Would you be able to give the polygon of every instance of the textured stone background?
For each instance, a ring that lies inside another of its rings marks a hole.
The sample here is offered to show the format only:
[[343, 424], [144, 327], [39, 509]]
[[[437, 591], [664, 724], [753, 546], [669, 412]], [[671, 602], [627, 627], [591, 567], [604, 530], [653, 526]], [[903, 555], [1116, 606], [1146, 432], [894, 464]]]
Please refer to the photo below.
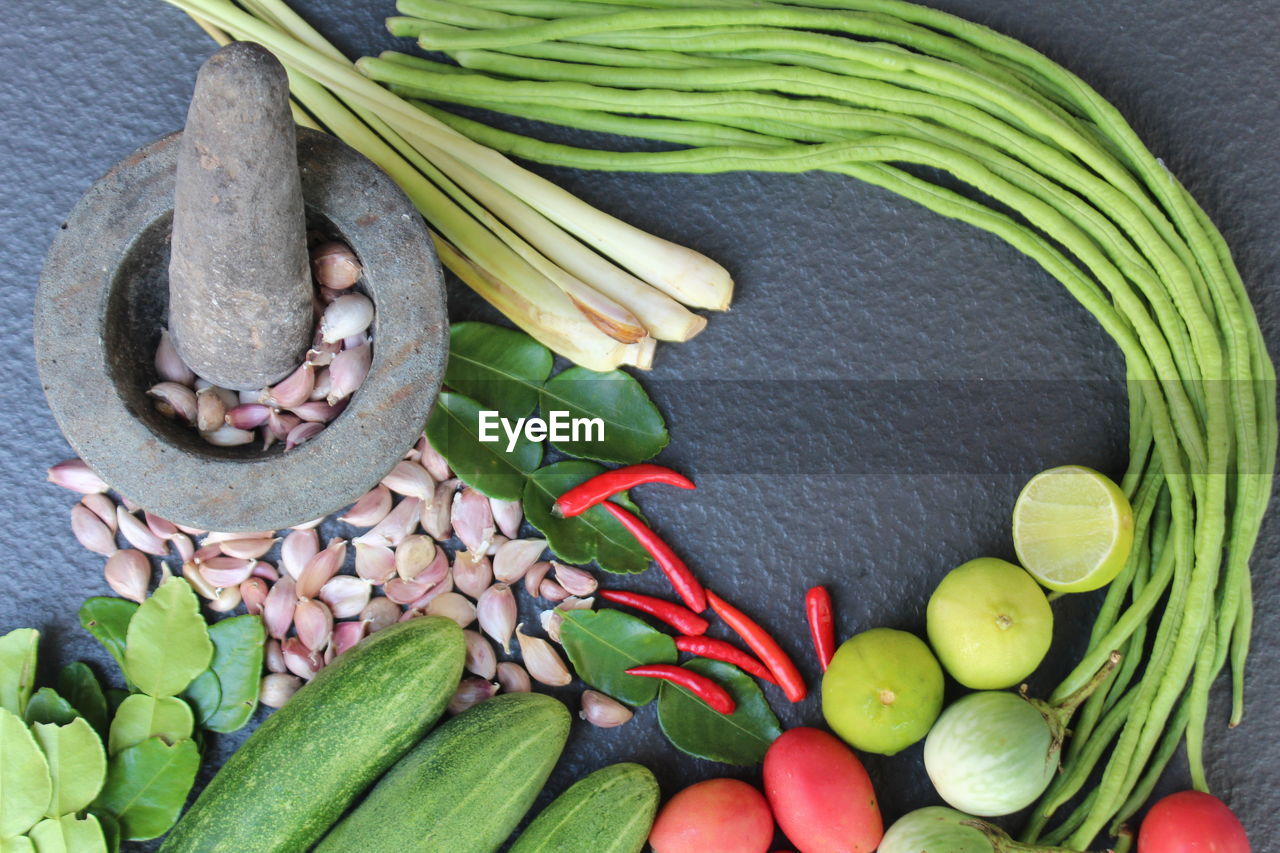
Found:
[[[993, 238], [876, 190], [833, 175], [670, 177], [549, 171], [566, 188], [648, 230], [688, 243], [726, 263], [739, 284], [734, 308], [689, 345], [662, 347], [648, 383], [670, 423], [674, 443], [665, 457], [699, 476], [697, 494], [648, 494], [645, 509], [709, 581], [765, 620], [815, 677], [799, 604], [808, 584], [826, 581], [835, 592], [842, 636], [879, 624], [921, 630], [927, 593], [946, 570], [975, 555], [1010, 555], [1007, 515], [1025, 477], [1048, 465], [1079, 461], [1119, 475], [1124, 461], [1125, 410], [1118, 353], [1083, 310], [1038, 267]], [[46, 670], [73, 659], [104, 660], [73, 615], [83, 597], [104, 592], [100, 559], [78, 548], [66, 526], [70, 495], [43, 483], [43, 469], [68, 452], [43, 402], [32, 361], [29, 312], [42, 257], [63, 216], [90, 182], [130, 150], [181, 125], [196, 68], [212, 46], [184, 16], [158, 0], [70, 1], [58, 4], [9, 3], [0, 41], [0, 258], [5, 298], [0, 320], [3, 417], [0, 421], [0, 630], [31, 624], [45, 631]], [[1275, 88], [1280, 7], [1260, 0], [1221, 4], [937, 0], [944, 7], [1020, 37], [1070, 66], [1117, 104], [1152, 148], [1187, 183], [1227, 235], [1273, 346], [1279, 334], [1280, 107]], [[1246, 727], [1229, 733], [1220, 701], [1213, 709], [1208, 742], [1210, 780], [1243, 818], [1260, 850], [1280, 832], [1272, 794], [1280, 748], [1280, 666], [1275, 659], [1279, 527], [1272, 516], [1255, 557], [1258, 616]], [[579, 724], [548, 792], [607, 762], [638, 759], [658, 771], [666, 792], [713, 775], [755, 775], [680, 756], [661, 737], [650, 707], [622, 730], [599, 732]], [[296, 4], [352, 56], [395, 46], [380, 24], [392, 3], [310, 0]], [[888, 818], [933, 800], [916, 748], [894, 759], [869, 759]], [[1050, 686], [1079, 652], [1097, 600], [1085, 596], [1059, 602], [1056, 646], [1035, 683]], [[770, 694], [787, 725], [820, 721], [816, 698], [794, 708]], [[454, 319], [489, 315], [455, 282], [450, 307]], [[1187, 782], [1180, 757], [1168, 775], [1170, 790]], [[656, 577], [635, 585], [658, 589]]]

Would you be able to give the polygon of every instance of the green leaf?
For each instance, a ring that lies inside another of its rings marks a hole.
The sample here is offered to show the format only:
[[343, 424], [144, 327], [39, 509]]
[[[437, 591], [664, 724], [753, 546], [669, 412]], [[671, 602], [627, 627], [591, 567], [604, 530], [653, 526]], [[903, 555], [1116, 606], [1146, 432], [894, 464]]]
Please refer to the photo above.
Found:
[[110, 759], [106, 783], [96, 803], [119, 821], [122, 839], [131, 840], [147, 840], [165, 833], [176, 820], [193, 784], [199, 763], [199, 753], [193, 741], [187, 740], [171, 746], [159, 738], [153, 738], [125, 749]]
[[142, 692], [158, 697], [176, 696], [195, 678], [208, 667], [213, 655], [213, 647], [207, 626], [199, 608], [199, 601], [186, 580], [175, 577], [163, 583], [138, 609], [128, 626], [125, 653], [125, 669], [130, 678]]
[[68, 724], [78, 716], [76, 709], [63, 697], [51, 688], [45, 687], [39, 689], [32, 697], [26, 708], [25, 720], [28, 724], [43, 723], [50, 723], [60, 725]]
[[220, 699], [216, 712], [202, 721], [204, 728], [219, 732], [234, 732], [249, 721], [257, 707], [266, 635], [261, 617], [254, 615], [243, 615], [219, 621], [209, 628], [215, 649], [211, 670], [219, 681]]
[[26, 706], [31, 696], [35, 681], [39, 634], [35, 629], [21, 628], [9, 632], [0, 638], [0, 707], [21, 717], [25, 714]]
[[603, 441], [552, 442], [555, 447], [568, 454], [601, 461], [631, 464], [652, 458], [667, 445], [669, 438], [664, 419], [636, 378], [620, 370], [600, 374], [582, 367], [572, 367], [551, 378], [541, 390], [539, 406], [545, 419], [552, 410], [567, 411], [571, 418], [599, 419], [603, 424]]
[[119, 824], [111, 814], [99, 808], [91, 808], [89, 811], [98, 821], [102, 831], [108, 853], [118, 853], [121, 841]]
[[677, 651], [672, 637], [653, 628], [634, 616], [615, 610], [572, 610], [565, 613], [561, 631], [561, 641], [577, 674], [589, 685], [619, 700], [635, 706], [641, 706], [653, 700], [658, 694], [659, 682], [653, 679], [627, 675], [625, 670], [635, 666], [654, 663], [676, 663]]
[[108, 703], [109, 717], [113, 717], [121, 704], [131, 695], [130, 691], [112, 687], [108, 687], [105, 693]]
[[[210, 717], [218, 712], [222, 699], [221, 683], [212, 669], [207, 669], [191, 682], [180, 696], [193, 706], [195, 721], [202, 727]], [[213, 635], [212, 628], [217, 626], [211, 626], [211, 639]], [[215, 660], [217, 654], [215, 641]]]
[[9, 838], [0, 838], [0, 853], [36, 853], [36, 849], [31, 839], [24, 835], [20, 835]]
[[128, 625], [139, 608], [138, 604], [124, 599], [105, 597], [94, 597], [85, 601], [79, 612], [81, 626], [97, 639], [112, 656], [123, 672], [128, 683], [129, 677], [125, 664], [125, 650]]
[[109, 715], [106, 698], [98, 681], [91, 669], [85, 663], [76, 661], [64, 667], [59, 676], [58, 691], [87, 722], [103, 737], [107, 735]]
[[522, 430], [511, 452], [507, 452], [508, 440], [502, 428], [495, 428], [494, 433], [499, 437], [497, 441], [480, 442], [479, 414], [484, 407], [476, 401], [457, 393], [441, 392], [427, 424], [426, 434], [432, 446], [443, 455], [461, 480], [488, 496], [504, 500], [519, 500], [523, 491], [526, 477], [538, 467], [542, 458], [542, 446], [525, 438]]
[[52, 783], [47, 760], [23, 720], [9, 710], [0, 708], [0, 838], [23, 834], [42, 818], [52, 795]]
[[550, 374], [553, 364], [553, 356], [547, 348], [523, 332], [479, 322], [462, 322], [451, 325], [450, 352], [444, 383], [450, 388], [502, 413], [505, 417], [518, 418], [530, 415], [537, 404], [539, 390]]
[[194, 730], [195, 721], [190, 706], [182, 700], [174, 697], [154, 697], [144, 694], [134, 694], [126, 699], [119, 708], [111, 724], [107, 750], [114, 756], [123, 750], [153, 737], [158, 737], [171, 745], [190, 738]]
[[36, 853], [106, 853], [108, 848], [102, 828], [97, 819], [91, 815], [78, 819], [73, 813], [59, 818], [52, 818], [44, 820], [31, 830], [30, 834]]
[[[605, 470], [598, 464], [579, 460], [567, 460], [541, 468], [528, 478], [523, 496], [523, 506], [527, 520], [547, 538], [551, 550], [566, 563], [583, 564], [594, 560], [602, 569], [616, 573], [638, 573], [646, 570], [650, 564], [650, 558], [643, 548], [606, 510], [596, 505], [581, 515], [569, 518], [558, 518], [552, 512], [553, 503], [562, 493]], [[616, 497], [614, 501], [638, 514], [638, 510], [624, 493]]]
[[32, 727], [33, 733], [46, 758], [52, 782], [52, 793], [45, 815], [53, 818], [78, 812], [90, 804], [101, 790], [106, 774], [106, 756], [99, 736], [84, 718], [78, 717], [67, 725], [37, 724]]
[[668, 682], [662, 682], [658, 703], [658, 721], [665, 735], [677, 748], [693, 756], [733, 765], [754, 765], [761, 762], [769, 746], [782, 732], [780, 725], [755, 681], [734, 666], [714, 660], [697, 659], [684, 663], [684, 667], [711, 678], [729, 691], [737, 706], [733, 715], [724, 715], [712, 709], [686, 689]]

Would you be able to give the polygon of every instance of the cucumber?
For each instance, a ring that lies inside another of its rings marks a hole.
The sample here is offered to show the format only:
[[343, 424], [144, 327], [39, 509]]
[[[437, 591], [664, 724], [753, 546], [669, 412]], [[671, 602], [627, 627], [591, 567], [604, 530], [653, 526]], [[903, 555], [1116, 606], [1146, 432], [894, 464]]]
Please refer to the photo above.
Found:
[[570, 717], [563, 703], [551, 697], [535, 693], [512, 693], [486, 700], [445, 723], [396, 764], [379, 782], [360, 805], [329, 832], [314, 853], [484, 853], [497, 850], [530, 807], [558, 759], [568, 736]]
[[465, 653], [462, 633], [454, 621], [437, 617], [424, 617], [384, 628], [343, 654], [269, 718], [233, 754], [170, 833], [161, 848], [162, 853], [254, 853], [302, 853], [320, 838], [362, 792], [408, 751], [442, 713], [460, 678]]
[[597, 770], [574, 784], [542, 811], [509, 849], [507, 853], [639, 853], [644, 846], [653, 823], [659, 799], [659, 789], [653, 774], [645, 767], [632, 763], [619, 763]]

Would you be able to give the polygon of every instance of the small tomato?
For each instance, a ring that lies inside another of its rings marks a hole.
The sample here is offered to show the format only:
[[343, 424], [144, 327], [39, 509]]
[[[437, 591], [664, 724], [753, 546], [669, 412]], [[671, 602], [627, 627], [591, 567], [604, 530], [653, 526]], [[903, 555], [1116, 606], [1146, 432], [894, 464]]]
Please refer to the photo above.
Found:
[[774, 828], [773, 819], [764, 796], [754, 787], [739, 780], [720, 778], [697, 783], [677, 793], [659, 812], [650, 834], [649, 842], [656, 853], [767, 853], [773, 838]]
[[1142, 824], [1138, 840], [1138, 853], [1250, 853], [1251, 847], [1242, 824], [1226, 805], [1211, 795], [1196, 791], [1184, 791], [1164, 797], [1151, 808]]
[[802, 727], [790, 729], [774, 741], [765, 756], [763, 773], [765, 790], [780, 827], [800, 853], [870, 853], [876, 849], [883, 835], [883, 823], [869, 776], [855, 754], [835, 736], [816, 729]]

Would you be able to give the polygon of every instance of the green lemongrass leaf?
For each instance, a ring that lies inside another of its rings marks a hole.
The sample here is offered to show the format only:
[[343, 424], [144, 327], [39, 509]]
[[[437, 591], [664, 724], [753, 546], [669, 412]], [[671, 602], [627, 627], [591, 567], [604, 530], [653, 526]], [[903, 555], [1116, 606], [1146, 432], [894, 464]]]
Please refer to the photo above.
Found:
[[30, 838], [24, 835], [20, 835], [9, 838], [0, 838], [0, 853], [37, 853], [36, 848]]
[[136, 603], [124, 599], [105, 597], [96, 597], [86, 600], [79, 610], [80, 625], [97, 639], [112, 656], [123, 672], [127, 683], [129, 678], [125, 663], [126, 636], [129, 624], [139, 607]]
[[475, 400], [488, 408], [500, 411], [507, 418], [518, 418], [530, 415], [537, 406], [539, 391], [552, 370], [553, 356], [547, 348], [522, 332], [481, 322], [461, 322], [451, 325], [449, 360], [444, 382], [450, 388]]
[[107, 853], [108, 848], [103, 830], [96, 817], [89, 815], [83, 818], [77, 818], [73, 813], [57, 818], [50, 818], [41, 822], [31, 829], [29, 836], [34, 845], [35, 853]]
[[210, 627], [210, 636], [214, 644], [214, 656], [209, 670], [218, 680], [219, 698], [215, 712], [202, 719], [201, 724], [204, 728], [224, 733], [238, 730], [248, 722], [257, 707], [266, 635], [261, 617], [254, 615], [243, 615], [219, 621]]
[[213, 647], [207, 625], [199, 609], [199, 601], [187, 581], [174, 577], [165, 582], [143, 603], [129, 623], [126, 639], [125, 668], [129, 677], [143, 692], [156, 697], [176, 696], [208, 667], [213, 655]]
[[78, 713], [72, 705], [53, 688], [45, 687], [39, 689], [32, 697], [27, 706], [25, 719], [28, 724], [44, 723], [48, 724], [65, 725], [77, 718]]
[[106, 783], [95, 804], [114, 816], [120, 825], [121, 837], [126, 840], [147, 840], [165, 833], [176, 820], [192, 786], [199, 763], [199, 753], [193, 740], [186, 740], [171, 746], [158, 737], [127, 748], [110, 759]]
[[[222, 692], [220, 680], [212, 669], [207, 669], [191, 682], [181, 695], [192, 707], [195, 720], [199, 726], [204, 726], [206, 721], [219, 711], [222, 700]], [[215, 643], [215, 658], [217, 653]]]
[[0, 708], [0, 838], [23, 834], [43, 817], [52, 795], [53, 787], [47, 760], [27, 726], [17, 715], [7, 709]]
[[[604, 470], [602, 466], [587, 461], [567, 460], [541, 468], [528, 478], [523, 495], [523, 507], [528, 521], [546, 537], [550, 548], [560, 559], [568, 563], [582, 564], [594, 561], [604, 570], [616, 573], [637, 573], [649, 568], [650, 558], [643, 548], [606, 510], [597, 506], [580, 515], [569, 518], [557, 518], [552, 511], [553, 503], [561, 494]], [[638, 510], [624, 493], [614, 498], [615, 502], [638, 514]]]
[[58, 691], [76, 711], [83, 718], [103, 737], [107, 735], [110, 716], [106, 699], [101, 686], [93, 672], [85, 663], [77, 661], [65, 666], [59, 675]]
[[39, 632], [29, 628], [21, 628], [10, 631], [0, 638], [0, 707], [23, 717], [34, 686], [38, 651]]
[[195, 722], [191, 707], [181, 699], [173, 697], [155, 697], [144, 694], [134, 694], [126, 699], [118, 709], [111, 723], [107, 749], [113, 756], [125, 749], [157, 736], [170, 746], [190, 738], [193, 734]]
[[542, 389], [540, 396], [540, 410], [545, 419], [552, 410], [567, 411], [571, 419], [597, 419], [602, 424], [603, 440], [551, 441], [560, 451], [576, 456], [608, 462], [632, 464], [652, 458], [667, 445], [669, 438], [664, 419], [636, 378], [620, 370], [603, 373], [595, 372], [582, 367], [572, 367], [551, 378]]
[[634, 706], [641, 706], [653, 700], [658, 694], [659, 682], [653, 679], [627, 675], [625, 670], [640, 665], [656, 663], [676, 663], [677, 651], [672, 638], [633, 616], [616, 610], [573, 610], [565, 613], [561, 631], [561, 641], [578, 676], [595, 689]]
[[734, 765], [754, 765], [761, 762], [769, 746], [783, 731], [756, 682], [736, 667], [719, 661], [696, 659], [683, 664], [685, 668], [706, 676], [727, 689], [738, 707], [732, 715], [723, 715], [711, 708], [686, 689], [669, 682], [662, 682], [658, 703], [658, 720], [663, 732], [674, 746], [692, 756]]
[[443, 392], [439, 396], [426, 428], [426, 434], [432, 446], [445, 457], [456, 474], [461, 480], [489, 497], [512, 501], [521, 499], [527, 476], [537, 468], [542, 458], [542, 446], [525, 438], [522, 431], [508, 453], [508, 439], [499, 426], [492, 431], [499, 437], [496, 441], [480, 442], [479, 414], [485, 407], [468, 397], [452, 392]]
[[45, 815], [54, 818], [78, 812], [90, 804], [100, 791], [105, 779], [107, 760], [99, 735], [83, 717], [77, 717], [67, 725], [35, 724], [31, 730], [46, 759], [52, 783], [52, 793]]

